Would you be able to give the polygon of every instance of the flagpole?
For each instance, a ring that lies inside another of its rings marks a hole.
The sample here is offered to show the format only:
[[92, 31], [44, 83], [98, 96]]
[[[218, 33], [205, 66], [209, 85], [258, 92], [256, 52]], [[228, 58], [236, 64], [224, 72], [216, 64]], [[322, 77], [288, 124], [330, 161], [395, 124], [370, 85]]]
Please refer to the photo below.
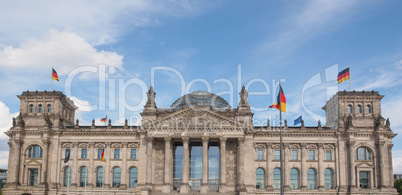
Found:
[[68, 163], [68, 171], [67, 169], [68, 173], [67, 182], [67, 188], [68, 186], [67, 191], [67, 195], [69, 195], [70, 180], [71, 172], [71, 168]]
[[105, 168], [103, 168], [103, 174], [102, 187], [102, 195], [104, 194], [104, 187], [105, 173]]
[[281, 90], [280, 92], [281, 87], [281, 83], [279, 80], [279, 102], [280, 108], [279, 106], [280, 118], [280, 160], [281, 180], [281, 195], [284, 195], [284, 182], [283, 161], [283, 151], [282, 134], [282, 113], [281, 106], [282, 108], [281, 94]]
[[349, 89], [351, 92], [351, 69], [349, 65], [349, 85], [350, 89]]
[[[85, 184], [84, 182], [85, 189], [84, 194], [86, 195], [87, 187], [86, 182], [87, 184], [88, 172], [88, 167], [87, 170], [85, 180]], [[85, 161], [85, 167], [87, 165], [87, 161]]]
[[50, 91], [52, 91], [52, 87], [53, 73], [53, 66], [52, 68], [51, 78], [50, 87]]

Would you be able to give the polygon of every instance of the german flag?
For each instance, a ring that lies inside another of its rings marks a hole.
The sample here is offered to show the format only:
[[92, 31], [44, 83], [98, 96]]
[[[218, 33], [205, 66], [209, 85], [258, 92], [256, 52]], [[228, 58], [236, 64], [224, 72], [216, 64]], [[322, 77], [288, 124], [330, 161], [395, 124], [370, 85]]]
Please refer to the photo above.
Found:
[[106, 159], [104, 157], [104, 149], [102, 152], [101, 158], [101, 162], [106, 162]]
[[106, 122], [107, 120], [107, 115], [106, 117], [101, 119], [100, 121], [102, 122]]
[[58, 75], [56, 71], [52, 68], [52, 79], [59, 81]]
[[[274, 104], [269, 107], [271, 108], [275, 108], [282, 111], [282, 112], [286, 112], [286, 98], [280, 85], [280, 90], [278, 94], [277, 98], [277, 102], [274, 103]], [[279, 104], [277, 103], [278, 102], [280, 102]]]
[[347, 80], [350, 79], [350, 69], [348, 68], [344, 69], [343, 71], [339, 72], [337, 79], [338, 83], [338, 84], [342, 83], [342, 82]]

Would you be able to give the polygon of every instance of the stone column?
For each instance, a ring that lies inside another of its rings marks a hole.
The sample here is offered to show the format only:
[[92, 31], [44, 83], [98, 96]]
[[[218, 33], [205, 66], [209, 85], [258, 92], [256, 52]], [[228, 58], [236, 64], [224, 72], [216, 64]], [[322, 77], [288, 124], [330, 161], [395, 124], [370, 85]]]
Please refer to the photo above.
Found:
[[290, 178], [289, 159], [289, 153], [290, 155], [289, 148], [290, 147], [289, 143], [284, 143], [284, 156], [283, 154], [284, 160], [284, 191], [289, 191], [291, 190], [290, 185]]
[[267, 190], [272, 191], [273, 189], [273, 168], [270, 166], [271, 164], [273, 153], [273, 145], [271, 143], [267, 143], [266, 152], [266, 161], [267, 159], [266, 168], [266, 178], [267, 184], [266, 188]]
[[94, 159], [97, 157], [95, 156], [96, 148], [94, 146], [94, 142], [91, 142], [89, 143], [88, 152], [89, 165], [88, 170], [88, 182], [87, 187], [94, 187], [95, 178], [94, 176], [96, 175], [95, 170], [96, 172], [94, 165]]
[[164, 138], [165, 142], [165, 153], [164, 172], [164, 182], [163, 193], [170, 193], [172, 188], [171, 178], [172, 178], [171, 172], [172, 166], [171, 160], [172, 156], [171, 145], [171, 139], [170, 137], [166, 137]]
[[180, 189], [180, 193], [189, 193], [190, 189], [189, 182], [189, 137], [184, 137], [182, 138], [183, 142], [183, 168], [182, 183]]
[[238, 161], [237, 164], [238, 168], [237, 172], [238, 178], [238, 187], [239, 191], [243, 191], [247, 189], [246, 188], [244, 182], [244, 142], [245, 138], [243, 137], [239, 137], [237, 141], [238, 141], [237, 160]]
[[[392, 159], [392, 149], [394, 145], [393, 144], [389, 144], [388, 147], [388, 153], [389, 169], [389, 178], [393, 178], [393, 166], [392, 162], [393, 164]], [[392, 179], [390, 182], [390, 185], [393, 189], [394, 187], [394, 183]]]
[[128, 181], [127, 178], [128, 173], [127, 164], [127, 157], [128, 159], [130, 155], [127, 152], [127, 147], [128, 143], [127, 142], [123, 142], [122, 144], [123, 146], [123, 150], [120, 156], [120, 157], [122, 160], [121, 178], [121, 184], [119, 188], [124, 189], [128, 188], [127, 187], [127, 183]]
[[203, 194], [207, 194], [209, 190], [208, 181], [208, 149], [209, 137], [202, 137], [203, 151], [202, 169], [202, 180], [201, 193]]
[[323, 143], [319, 143], [318, 146], [318, 175], [317, 173], [318, 179], [318, 188], [321, 192], [321, 190], [325, 190], [324, 182], [324, 169], [323, 165], [324, 153], [324, 148], [323, 150], [324, 145]]
[[8, 179], [6, 186], [9, 187], [14, 187], [17, 185], [19, 185], [19, 173], [20, 155], [21, 157], [20, 151], [20, 147], [22, 142], [18, 139], [15, 139], [14, 142], [10, 141], [8, 143], [10, 147], [9, 159], [9, 163], [8, 164], [10, 168], [8, 172], [7, 180]]
[[305, 143], [301, 143], [301, 166], [300, 179], [301, 183], [300, 184], [301, 186], [301, 190], [304, 191], [308, 190], [307, 185], [307, 174], [306, 159], [307, 153], [306, 148], [307, 144]]
[[147, 165], [146, 180], [146, 184], [148, 185], [152, 185], [152, 162], [153, 144], [154, 138], [152, 137], [148, 137], [147, 140]]
[[43, 187], [46, 187], [47, 185], [47, 178], [48, 156], [48, 150], [49, 142], [47, 139], [47, 138], [42, 140], [43, 146], [43, 155], [41, 175], [41, 181], [39, 185]]
[[70, 151], [70, 155], [73, 154], [73, 159], [72, 157], [73, 162], [71, 168], [71, 186], [73, 187], [77, 187], [77, 179], [78, 169], [77, 165], [78, 161], [78, 143], [74, 141], [72, 151]]
[[378, 150], [379, 154], [378, 156], [380, 164], [379, 162], [380, 180], [382, 181], [380, 182], [381, 186], [379, 187], [384, 188], [388, 187], [387, 186], [387, 179], [388, 175], [385, 169], [387, 169], [387, 162], [386, 164], [387, 159], [386, 154], [384, 151], [384, 149], [385, 141], [377, 141]]
[[349, 157], [349, 167], [350, 181], [349, 185], [350, 189], [355, 189], [356, 187], [356, 175], [354, 161], [355, 161], [354, 157], [354, 153], [353, 149], [355, 142], [350, 140], [348, 141]]
[[110, 142], [106, 142], [105, 155], [106, 163], [105, 161], [104, 174], [104, 188], [107, 189], [111, 187], [110, 182], [112, 181], [111, 177], [110, 162], [112, 154], [111, 149], [111, 144]]
[[219, 192], [221, 193], [225, 193], [226, 191], [226, 144], [227, 138], [225, 137], [220, 137], [220, 181]]

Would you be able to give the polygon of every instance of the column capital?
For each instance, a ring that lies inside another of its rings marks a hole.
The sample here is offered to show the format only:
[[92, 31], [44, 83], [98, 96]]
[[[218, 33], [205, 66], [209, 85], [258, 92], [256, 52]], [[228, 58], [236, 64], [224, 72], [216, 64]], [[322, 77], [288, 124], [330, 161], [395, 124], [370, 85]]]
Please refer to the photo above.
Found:
[[111, 146], [111, 142], [106, 142], [105, 145], [106, 147], [110, 147]]
[[187, 137], [182, 137], [182, 141], [185, 142], [187, 142], [188, 143], [190, 139], [190, 138], [186, 136]]
[[122, 142], [123, 148], [127, 148], [128, 144], [128, 142]]
[[356, 141], [352, 140], [349, 140], [347, 143], [349, 147], [353, 147], [355, 145]]
[[238, 143], [241, 144], [243, 144], [245, 140], [245, 138], [243, 137], [239, 137], [238, 139]]
[[324, 147], [324, 143], [318, 143], [318, 148], [321, 149]]
[[94, 148], [95, 143], [94, 142], [90, 142], [89, 144], [89, 148]]
[[394, 144], [388, 144], [388, 148], [391, 149], [393, 148]]
[[208, 142], [209, 141], [209, 137], [203, 137], [201, 138], [204, 144], [204, 142]]
[[172, 140], [171, 137], [165, 137], [164, 140], [166, 142], [170, 142]]
[[307, 145], [307, 143], [301, 143], [301, 147], [302, 149], [306, 149]]
[[73, 148], [78, 147], [78, 142], [73, 142], [72, 145]]
[[386, 142], [387, 141], [377, 141], [376, 144], [380, 147], [384, 146]]
[[155, 137], [147, 137], [147, 141], [149, 142], [153, 142], [154, 138]]
[[225, 143], [227, 141], [227, 137], [220, 137], [219, 140], [223, 143]]

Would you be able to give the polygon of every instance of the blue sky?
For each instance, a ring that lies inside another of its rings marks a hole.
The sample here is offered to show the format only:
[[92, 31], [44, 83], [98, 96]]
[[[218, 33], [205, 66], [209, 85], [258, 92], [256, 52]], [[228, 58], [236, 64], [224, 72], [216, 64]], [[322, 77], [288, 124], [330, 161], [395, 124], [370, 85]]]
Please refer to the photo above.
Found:
[[[76, 115], [81, 124], [87, 124], [94, 118], [100, 126], [99, 119], [107, 115], [116, 125], [126, 118], [134, 125], [140, 123], [140, 113], [146, 100], [145, 93], [152, 83], [156, 93], [156, 103], [158, 107], [168, 107], [183, 94], [197, 90], [209, 90], [225, 98], [233, 107], [237, 107], [239, 89], [244, 84], [249, 92], [249, 102], [253, 107], [255, 125], [264, 124], [269, 117], [272, 123], [277, 123], [277, 111], [267, 109], [276, 99], [276, 85], [281, 79], [287, 99], [288, 112], [284, 116], [290, 123], [302, 114], [306, 125], [315, 126], [320, 119], [325, 123], [323, 105], [337, 90], [349, 90], [349, 81], [337, 85], [336, 76], [339, 71], [350, 66], [352, 90], [375, 90], [386, 96], [382, 101], [382, 115], [390, 120], [394, 133], [402, 133], [402, 90], [402, 22], [402, 1], [205, 1], [168, 1], [140, 0], [131, 2], [121, 1], [50, 2], [46, 1], [23, 2], [19, 1], [0, 1], [0, 79], [3, 89], [0, 95], [0, 131], [5, 132], [11, 125], [11, 118], [19, 114], [19, 101], [16, 96], [27, 90], [49, 90], [51, 66], [59, 73], [60, 82], [53, 81], [52, 89], [61, 91], [72, 97], [79, 107]], [[402, 173], [402, 139], [399, 135], [394, 140], [394, 173]], [[0, 167], [6, 167], [8, 152], [7, 137], [2, 133], [0, 137]]]

